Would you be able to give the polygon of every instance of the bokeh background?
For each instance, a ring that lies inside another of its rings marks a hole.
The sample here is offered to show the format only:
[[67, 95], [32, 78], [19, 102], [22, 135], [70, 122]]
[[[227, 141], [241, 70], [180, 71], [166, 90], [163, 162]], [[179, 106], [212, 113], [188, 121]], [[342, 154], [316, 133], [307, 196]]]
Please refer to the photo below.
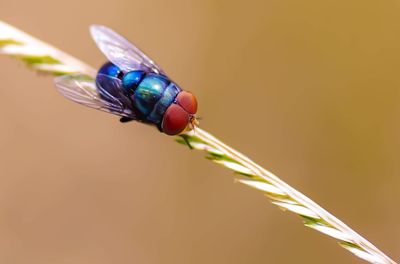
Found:
[[[213, 0], [179, 1], [146, 0], [82, 1], [19, 0], [12, 1], [0, 0], [0, 18], [98, 67], [105, 59], [95, 46], [88, 33], [88, 26], [93, 23], [104, 24], [116, 29], [141, 47], [164, 68], [175, 81], [198, 96], [203, 128], [244, 152], [319, 203], [358, 231], [394, 259], [400, 260], [400, 137], [400, 1], [380, 1], [252, 0], [245, 1]], [[126, 263], [154, 264], [183, 263], [364, 263], [341, 248], [331, 239], [302, 226], [300, 219], [291, 213], [284, 213], [271, 204], [258, 192], [233, 182], [233, 173], [204, 159], [201, 153], [190, 151], [155, 129], [135, 123], [121, 125], [116, 117], [82, 107], [61, 97], [54, 88], [51, 77], [39, 75], [25, 68], [23, 64], [1, 56], [0, 63], [0, 259], [2, 263], [54, 264], [63, 263], [85, 264]]]

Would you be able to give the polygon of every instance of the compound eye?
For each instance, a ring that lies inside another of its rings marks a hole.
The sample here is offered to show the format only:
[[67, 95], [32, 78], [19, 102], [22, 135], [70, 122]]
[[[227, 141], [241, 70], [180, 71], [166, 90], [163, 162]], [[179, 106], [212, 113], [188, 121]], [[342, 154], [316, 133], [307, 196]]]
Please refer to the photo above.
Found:
[[185, 91], [183, 91], [179, 93], [176, 99], [176, 102], [185, 110], [190, 114], [194, 115], [197, 111], [197, 100], [195, 96], [189, 92]]
[[166, 111], [164, 115], [161, 127], [164, 133], [168, 135], [177, 135], [179, 134], [186, 128], [190, 121], [189, 118], [189, 114], [180, 106], [176, 104], [171, 104]]

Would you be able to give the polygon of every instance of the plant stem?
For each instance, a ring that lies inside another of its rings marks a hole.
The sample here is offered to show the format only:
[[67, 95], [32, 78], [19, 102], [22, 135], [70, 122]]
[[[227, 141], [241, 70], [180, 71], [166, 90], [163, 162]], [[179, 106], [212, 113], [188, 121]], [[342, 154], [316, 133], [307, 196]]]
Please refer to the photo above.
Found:
[[[368, 262], [369, 256], [371, 263], [390, 263], [394, 264], [395, 262], [378, 249], [371, 243], [334, 216], [306, 196], [289, 185], [272, 173], [251, 160], [247, 157], [234, 149], [228, 146], [207, 132], [201, 129], [196, 129], [195, 135], [207, 145], [213, 147], [241, 165], [245, 167], [251, 171], [252, 176], [259, 176], [263, 180], [258, 180], [261, 182], [263, 181], [272, 185], [281, 191], [278, 196], [285, 194], [289, 198], [288, 202], [296, 202], [297, 206], [303, 206], [303, 216], [314, 218], [315, 222], [314, 224], [313, 221], [306, 223], [309, 227], [317, 229], [324, 222], [323, 226], [335, 229], [341, 233], [336, 234], [336, 238], [340, 238], [345, 243], [341, 245], [348, 249], [347, 247], [351, 247], [348, 243], [353, 244], [357, 249], [357, 246], [369, 255], [365, 258]], [[332, 230], [326, 230], [325, 234], [335, 236]], [[276, 197], [278, 201], [282, 201], [282, 198]], [[318, 217], [322, 221], [318, 221]], [[321, 229], [319, 231], [324, 232]], [[272, 199], [274, 199], [272, 194]]]

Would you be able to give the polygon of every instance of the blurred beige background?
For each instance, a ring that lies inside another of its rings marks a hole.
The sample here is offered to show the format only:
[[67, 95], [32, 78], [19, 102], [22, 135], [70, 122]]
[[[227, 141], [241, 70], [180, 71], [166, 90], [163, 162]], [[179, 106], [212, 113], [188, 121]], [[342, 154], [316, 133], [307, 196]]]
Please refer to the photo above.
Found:
[[[88, 34], [88, 26], [93, 23], [105, 24], [121, 32], [152, 56], [180, 86], [198, 95], [203, 127], [245, 153], [315, 200], [366, 237], [394, 259], [400, 260], [400, 117], [400, 1], [293, 1], [289, 0], [245, 1], [212, 0], [180, 1], [176, 0], [54, 1], [0, 1], [0, 18], [98, 67], [104, 60]], [[302, 226], [300, 219], [294, 215], [280, 211], [256, 191], [234, 183], [232, 173], [204, 159], [200, 153], [190, 152], [153, 128], [134, 123], [122, 125], [115, 117], [77, 105], [61, 97], [53, 87], [52, 79], [27, 70], [19, 61], [0, 57], [0, 119], [0, 262], [39, 264], [72, 263], [76, 264], [135, 263], [144, 264], [199, 263], [364, 263], [336, 245], [333, 240]]]

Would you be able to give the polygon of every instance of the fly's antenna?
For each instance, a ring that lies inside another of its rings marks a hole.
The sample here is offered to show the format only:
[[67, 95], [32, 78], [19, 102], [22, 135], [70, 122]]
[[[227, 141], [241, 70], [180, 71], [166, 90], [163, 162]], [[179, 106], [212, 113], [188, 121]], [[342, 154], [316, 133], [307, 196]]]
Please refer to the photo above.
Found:
[[192, 124], [192, 128], [194, 133], [195, 136], [196, 134], [196, 132], [197, 126]]
[[193, 129], [193, 133], [196, 134], [196, 129], [199, 125], [199, 118], [197, 118], [197, 117], [193, 115], [193, 116], [190, 117], [190, 119], [189, 126], [192, 131]]

